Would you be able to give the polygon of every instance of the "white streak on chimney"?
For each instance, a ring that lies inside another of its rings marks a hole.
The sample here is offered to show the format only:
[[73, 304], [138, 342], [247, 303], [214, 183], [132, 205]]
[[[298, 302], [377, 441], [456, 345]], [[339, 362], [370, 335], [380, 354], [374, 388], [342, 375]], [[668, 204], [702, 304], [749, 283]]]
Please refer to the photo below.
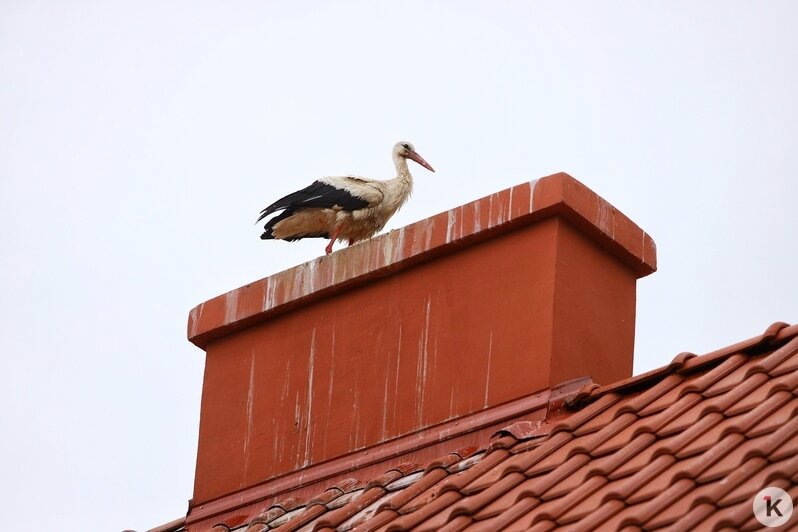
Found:
[[446, 243], [450, 243], [454, 235], [454, 227], [456, 220], [456, 216], [454, 211], [455, 210], [451, 209], [447, 211], [447, 224]]
[[365, 259], [363, 259], [363, 263], [367, 265], [366, 268], [370, 271], [377, 270], [380, 266], [379, 255], [375, 252], [377, 247], [369, 244], [360, 244], [359, 242], [361, 251], [361, 256], [365, 256]]
[[435, 221], [436, 217], [431, 218], [429, 223], [424, 225], [425, 233], [425, 249], [429, 249], [431, 246], [431, 242], [434, 231]]
[[404, 250], [405, 230], [405, 226], [399, 229], [398, 240], [396, 247], [393, 249], [392, 258], [392, 262], [396, 262], [404, 258]]
[[[327, 411], [329, 412], [332, 410], [333, 390], [335, 371], [335, 345], [336, 341], [335, 336], [335, 323], [333, 323], [331, 344], [330, 367], [329, 381], [327, 395]], [[329, 425], [331, 416], [327, 415], [325, 418], [325, 428], [324, 432], [325, 436], [323, 442], [323, 455], [326, 456], [326, 445], [329, 438]]]
[[[481, 230], [480, 209], [480, 201], [476, 201], [472, 203], [474, 212], [474, 232], [476, 233]], [[492, 211], [493, 194], [491, 195], [490, 200], [490, 207]]]
[[420, 246], [421, 242], [419, 232], [418, 230], [413, 232], [413, 240], [411, 244], [411, 256], [417, 255], [421, 250]]
[[387, 418], [388, 396], [388, 392], [389, 372], [387, 368], [386, 370], [384, 387], [383, 406], [383, 410], [381, 436], [382, 439], [385, 440], [387, 435]]
[[397, 411], [399, 390], [399, 379], [401, 358], [402, 338], [402, 326], [400, 321], [399, 328], [398, 344], [397, 353], [397, 358], [395, 376], [394, 396], [393, 407], [393, 419], [395, 420], [397, 415]]
[[433, 338], [433, 371], [437, 373], [437, 352], [438, 348], [437, 335]]
[[490, 377], [492, 357], [493, 335], [493, 331], [491, 331], [489, 341], [488, 361], [486, 373], [486, 377], [484, 399], [484, 408], [487, 408], [488, 404], [488, 400]]
[[243, 454], [244, 456], [243, 471], [240, 484], [240, 488], [243, 488], [247, 474], [249, 461], [249, 447], [250, 437], [253, 421], [253, 398], [254, 394], [255, 356], [254, 348], [251, 351], [251, 363], [246, 407], [247, 423], [244, 438], [244, 445]]
[[289, 386], [290, 378], [290, 358], [286, 362], [286, 370], [285, 370], [283, 383], [281, 391], [281, 406], [285, 408], [285, 403], [288, 397]]
[[494, 199], [496, 195], [495, 193], [489, 196], [489, 205], [488, 222], [487, 227], [490, 228], [494, 226], [495, 225], [493, 217], [494, 203]]
[[[290, 358], [286, 360], [285, 372], [283, 374], [283, 380], [280, 395], [280, 407], [285, 409], [288, 398], [290, 378], [290, 369], [291, 363]], [[275, 438], [274, 443], [274, 449], [273, 458], [275, 462], [280, 462], [283, 456], [285, 443], [287, 438], [283, 437], [284, 438]], [[275, 423], [275, 426], [274, 434], [277, 434], [277, 427]]]
[[275, 288], [276, 282], [274, 277], [266, 280], [266, 284], [264, 296], [263, 307], [263, 311], [268, 310], [274, 308], [275, 304], [274, 300], [275, 294]]
[[314, 432], [311, 427], [311, 422], [313, 398], [313, 391], [314, 369], [316, 345], [316, 327], [314, 326], [312, 333], [309, 357], [309, 373], [307, 393], [307, 409], [305, 429], [306, 430], [305, 439], [305, 454], [303, 466], [309, 465], [311, 453], [311, 433]]
[[299, 426], [301, 419], [301, 413], [299, 399], [299, 392], [300, 391], [296, 390], [295, 395], [295, 416], [294, 421], [295, 427], [299, 427]]
[[355, 420], [354, 445], [352, 443], [352, 435], [350, 431], [350, 449], [354, 449], [358, 448], [358, 441], [360, 437], [360, 428], [361, 420], [359, 404], [359, 392], [360, 388], [358, 384], [359, 374], [356, 374], [353, 389], [354, 393], [353, 410], [355, 414]]
[[[288, 399], [290, 378], [291, 360], [289, 357], [286, 361], [282, 386], [280, 396], [280, 406], [285, 409]], [[283, 437], [284, 438], [275, 438], [274, 445], [274, 458], [275, 462], [281, 462], [285, 451], [285, 446], [287, 438]], [[277, 434], [277, 425], [275, 424], [274, 434]]]
[[391, 250], [395, 245], [396, 230], [391, 230], [382, 241], [382, 245], [383, 263], [386, 265], [390, 263], [390, 256]]
[[[278, 462], [278, 440], [281, 438], [274, 438], [273, 440], [272, 459], [274, 462]], [[273, 417], [271, 421], [272, 427], [272, 434], [277, 434], [277, 419]]]
[[600, 230], [614, 239], [613, 214], [613, 208], [609, 203], [599, 198], [598, 203], [597, 224]]
[[196, 335], [204, 307], [205, 303], [203, 303], [191, 310], [191, 326], [192, 324], [191, 336]]
[[338, 256], [334, 255], [330, 257], [331, 263], [331, 270], [332, 284], [336, 284], [340, 282], [338, 271], [338, 267], [339, 261]]
[[232, 323], [236, 321], [237, 309], [237, 302], [239, 290], [235, 290], [225, 294], [225, 324]]
[[425, 320], [425, 325], [419, 340], [419, 354], [417, 366], [417, 373], [416, 377], [417, 381], [417, 419], [420, 425], [423, 420], [424, 396], [428, 364], [428, 348], [429, 334], [430, 312], [431, 297], [427, 296], [424, 314]]
[[305, 264], [303, 271], [304, 276], [303, 283], [303, 295], [307, 295], [315, 292], [316, 266], [318, 263], [315, 259]]
[[[300, 393], [298, 388], [295, 392], [295, 406], [294, 429], [294, 433], [299, 433], [301, 429], [301, 410], [299, 393]], [[298, 468], [301, 467], [300, 460], [300, 453], [299, 446], [297, 443], [297, 447], [294, 451], [296, 456], [294, 462], [294, 468]], [[284, 440], [288, 440], [285, 437]]]
[[538, 178], [529, 182], [530, 186], [529, 209], [529, 213], [533, 212], [534, 208], [534, 193], [536, 186], [538, 182]]

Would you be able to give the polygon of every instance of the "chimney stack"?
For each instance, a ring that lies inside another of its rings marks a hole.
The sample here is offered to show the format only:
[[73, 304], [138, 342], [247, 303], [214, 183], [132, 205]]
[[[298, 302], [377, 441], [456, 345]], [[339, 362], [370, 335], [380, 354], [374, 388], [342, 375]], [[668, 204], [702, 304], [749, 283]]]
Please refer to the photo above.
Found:
[[632, 376], [636, 281], [657, 269], [654, 240], [620, 212], [571, 176], [561, 173], [522, 184], [260, 280], [203, 303], [189, 313], [188, 339], [206, 352], [198, 454], [192, 508], [251, 489], [277, 490], [280, 482], [302, 483], [303, 476], [323, 478], [343, 469], [341, 464], [364, 464], [391, 459], [484, 426], [514, 412], [518, 413], [570, 380], [589, 378], [596, 383], [611, 383]]

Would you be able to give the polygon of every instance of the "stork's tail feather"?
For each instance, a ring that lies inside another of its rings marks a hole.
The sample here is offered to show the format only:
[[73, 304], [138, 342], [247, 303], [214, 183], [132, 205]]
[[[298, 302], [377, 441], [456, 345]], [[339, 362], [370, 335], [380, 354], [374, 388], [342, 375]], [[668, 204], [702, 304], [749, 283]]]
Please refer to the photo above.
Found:
[[[264, 231], [260, 238], [264, 240], [269, 239], [275, 239], [278, 238], [274, 236], [274, 229], [275, 225], [289, 217], [295, 212], [289, 208], [278, 215], [268, 220], [264, 226]], [[264, 210], [265, 214], [262, 214], [259, 220], [275, 211], [267, 212], [270, 208]]]
[[260, 214], [255, 223], [256, 224], [258, 223], [266, 217], [277, 210], [279, 209], [274, 208], [272, 207], [274, 206], [269, 206], [261, 211]]
[[255, 223], [256, 224], [268, 216], [276, 212], [281, 210], [294, 211], [291, 201], [293, 194], [280, 199], [272, 204], [268, 206], [261, 211], [259, 216]]

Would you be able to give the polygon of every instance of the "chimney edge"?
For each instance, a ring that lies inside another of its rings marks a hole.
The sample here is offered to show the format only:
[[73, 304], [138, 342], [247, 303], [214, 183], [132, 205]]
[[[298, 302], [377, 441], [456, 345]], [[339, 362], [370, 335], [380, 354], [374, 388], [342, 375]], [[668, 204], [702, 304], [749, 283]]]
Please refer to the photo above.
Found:
[[187, 326], [188, 340], [203, 349], [212, 341], [303, 305], [379, 278], [387, 276], [433, 258], [477, 243], [485, 239], [551, 216], [561, 216], [632, 270], [639, 279], [656, 271], [656, 247], [652, 238], [621, 212], [586, 186], [566, 173], [561, 172], [503, 190], [352, 246], [274, 274], [203, 302], [190, 311]]

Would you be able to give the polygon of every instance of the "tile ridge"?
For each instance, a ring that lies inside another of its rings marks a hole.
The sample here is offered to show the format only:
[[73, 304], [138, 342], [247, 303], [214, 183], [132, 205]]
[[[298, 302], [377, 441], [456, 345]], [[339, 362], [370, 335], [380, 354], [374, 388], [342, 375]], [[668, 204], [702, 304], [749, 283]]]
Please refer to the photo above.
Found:
[[646, 389], [658, 383], [668, 376], [675, 374], [688, 374], [700, 370], [709, 369], [736, 354], [743, 354], [749, 356], [757, 356], [784, 345], [798, 336], [798, 324], [791, 325], [784, 322], [773, 322], [762, 334], [702, 355], [698, 355], [688, 352], [679, 353], [669, 364], [623, 380], [605, 385], [587, 384], [565, 403], [570, 409], [579, 410], [588, 404], [609, 393], [632, 393]]

